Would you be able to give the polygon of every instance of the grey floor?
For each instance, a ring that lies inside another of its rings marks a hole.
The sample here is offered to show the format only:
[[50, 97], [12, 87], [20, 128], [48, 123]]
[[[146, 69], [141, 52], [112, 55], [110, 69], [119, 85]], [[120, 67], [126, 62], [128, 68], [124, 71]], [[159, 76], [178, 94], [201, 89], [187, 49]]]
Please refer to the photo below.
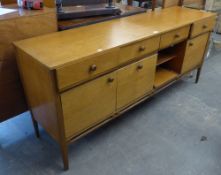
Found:
[[55, 175], [53, 174], [76, 175], [221, 175], [221, 53], [213, 52], [211, 57], [206, 61], [199, 84], [194, 84], [194, 79], [186, 78], [165, 90], [159, 94], [125, 114], [120, 118], [101, 128], [71, 145], [69, 150], [70, 164], [70, 170], [66, 172], [62, 170], [62, 164], [58, 146], [54, 142], [41, 128], [41, 140], [35, 138], [29, 114], [26, 113], [18, 117], [0, 124], [0, 175]]

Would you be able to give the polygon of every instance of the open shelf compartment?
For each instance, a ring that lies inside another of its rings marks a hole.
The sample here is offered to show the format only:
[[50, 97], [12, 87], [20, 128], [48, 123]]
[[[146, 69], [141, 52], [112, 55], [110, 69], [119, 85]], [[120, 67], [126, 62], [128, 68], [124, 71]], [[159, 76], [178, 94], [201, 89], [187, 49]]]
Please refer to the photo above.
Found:
[[177, 78], [179, 74], [172, 70], [167, 69], [162, 67], [158, 67], [156, 73], [154, 84], [155, 89], [156, 88], [159, 88], [164, 85], [172, 81]]
[[158, 66], [167, 62], [177, 57], [176, 56], [174, 53], [166, 52], [160, 52], [158, 56], [157, 65]]
[[163, 50], [159, 51], [158, 55], [157, 66], [155, 77], [154, 88], [158, 89], [159, 88], [169, 83], [174, 80], [180, 75], [183, 62], [184, 54], [186, 45], [186, 41], [183, 42], [175, 45], [175, 46], [167, 48]]

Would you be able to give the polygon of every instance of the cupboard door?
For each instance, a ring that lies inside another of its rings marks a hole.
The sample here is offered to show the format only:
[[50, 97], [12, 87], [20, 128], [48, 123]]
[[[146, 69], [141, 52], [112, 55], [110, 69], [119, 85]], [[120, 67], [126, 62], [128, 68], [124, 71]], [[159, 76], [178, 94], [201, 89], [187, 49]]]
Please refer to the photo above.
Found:
[[156, 67], [157, 55], [153, 55], [142, 60], [127, 66], [117, 71], [117, 85], [118, 83], [117, 90], [117, 109], [120, 110], [120, 109], [129, 105], [139, 98], [143, 96], [152, 90], [153, 88]]
[[185, 57], [184, 55], [184, 60], [182, 68], [182, 73], [188, 72], [189, 71], [197, 66], [198, 66], [202, 63], [207, 43], [209, 37], [209, 33], [206, 33], [188, 41], [187, 43]]
[[103, 121], [108, 117], [115, 112], [116, 106], [116, 73], [109, 74], [77, 87], [70, 90], [61, 94], [61, 99], [63, 111], [65, 130], [66, 138], [69, 139], [77, 135], [95, 125]]

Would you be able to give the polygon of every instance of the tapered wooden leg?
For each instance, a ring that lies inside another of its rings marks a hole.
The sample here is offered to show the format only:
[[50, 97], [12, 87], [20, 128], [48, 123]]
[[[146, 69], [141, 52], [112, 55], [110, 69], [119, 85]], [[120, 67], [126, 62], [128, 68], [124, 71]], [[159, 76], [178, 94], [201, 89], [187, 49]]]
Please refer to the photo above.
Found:
[[32, 117], [31, 116], [34, 128], [35, 134], [37, 138], [40, 138], [39, 129], [37, 121], [35, 120], [33, 116]]
[[64, 168], [64, 170], [68, 170], [69, 168], [68, 152], [68, 147], [66, 143], [61, 143], [60, 146], [61, 151], [62, 155], [63, 162]]
[[202, 67], [201, 69], [201, 67], [197, 69], [197, 73], [195, 83], [197, 84], [199, 80], [201, 72]]

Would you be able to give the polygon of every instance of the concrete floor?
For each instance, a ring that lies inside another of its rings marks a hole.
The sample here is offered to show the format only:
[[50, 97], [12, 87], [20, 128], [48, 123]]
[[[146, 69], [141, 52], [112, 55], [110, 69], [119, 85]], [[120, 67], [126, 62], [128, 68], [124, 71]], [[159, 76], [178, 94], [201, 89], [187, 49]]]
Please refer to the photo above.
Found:
[[213, 53], [212, 57], [206, 61], [199, 84], [194, 84], [194, 79], [185, 78], [139, 106], [109, 124], [74, 143], [70, 147], [70, 170], [66, 172], [62, 170], [62, 163], [58, 147], [50, 137], [41, 128], [41, 140], [35, 138], [29, 114], [26, 113], [18, 117], [0, 124], [0, 175], [55, 175], [53, 174], [76, 175], [221, 175], [221, 60], [221, 54]]

